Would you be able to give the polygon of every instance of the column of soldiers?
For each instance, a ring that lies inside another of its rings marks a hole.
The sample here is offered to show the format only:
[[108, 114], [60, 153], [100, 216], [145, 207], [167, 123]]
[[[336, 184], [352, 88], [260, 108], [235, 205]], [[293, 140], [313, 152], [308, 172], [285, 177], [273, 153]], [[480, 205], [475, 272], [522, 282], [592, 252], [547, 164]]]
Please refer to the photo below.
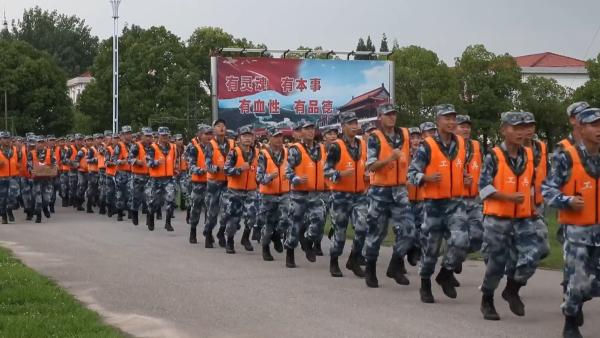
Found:
[[[565, 261], [562, 310], [565, 317], [564, 337], [580, 337], [579, 328], [583, 323], [583, 304], [600, 293], [600, 201], [597, 193], [600, 182], [600, 110], [580, 101], [567, 108], [573, 132], [549, 156], [546, 144], [535, 138], [535, 116], [526, 112], [506, 112], [501, 115], [499, 126], [502, 142], [488, 149], [472, 136], [470, 116], [458, 114], [451, 104], [435, 106], [435, 121], [410, 128], [396, 128], [398, 111], [389, 103], [377, 108], [378, 122], [360, 125], [355, 112], [340, 113], [340, 128], [322, 129], [323, 143], [316, 141], [317, 128], [313, 122], [301, 120], [294, 128], [293, 140], [285, 145], [283, 129], [268, 128], [268, 143], [257, 145], [252, 127], [244, 126], [237, 131], [236, 139], [229, 138], [225, 120], [197, 125], [197, 135], [184, 147], [182, 135], [172, 135], [167, 127], [144, 128], [137, 134], [125, 125], [119, 134], [70, 135], [65, 138], [28, 134], [25, 139], [11, 137], [9, 132], [0, 132], [0, 214], [3, 224], [14, 221], [13, 210], [23, 207], [27, 220], [38, 222], [55, 212], [56, 194], [61, 196], [62, 206], [93, 213], [130, 219], [137, 227], [140, 209], [146, 216], [146, 226], [151, 232], [165, 209], [165, 230], [171, 231], [178, 194], [190, 228], [189, 243], [198, 244], [197, 229], [204, 211], [203, 234], [206, 249], [218, 244], [229, 254], [236, 254], [234, 237], [242, 229], [241, 244], [246, 251], [255, 250], [250, 240], [258, 240], [264, 261], [274, 261], [270, 245], [278, 252], [285, 252], [285, 267], [296, 268], [295, 249], [299, 246], [310, 263], [322, 254], [321, 243], [328, 216], [331, 224], [330, 276], [344, 277], [338, 261], [343, 254], [350, 224], [354, 230], [346, 268], [372, 288], [379, 287], [376, 268], [381, 245], [390, 236], [394, 249], [385, 274], [400, 285], [409, 285], [405, 263], [418, 267], [422, 303], [435, 303], [431, 280], [440, 261], [435, 280], [446, 297], [455, 298], [464, 261], [469, 253], [481, 252], [487, 267], [480, 288], [482, 296], [480, 309], [485, 320], [500, 320], [494, 304], [494, 294], [504, 276], [508, 279], [501, 295], [516, 316], [525, 316], [525, 306], [519, 293], [535, 272], [540, 261], [549, 254], [548, 228], [544, 218], [545, 205], [559, 209], [559, 238], [563, 243]], [[212, 235], [218, 222], [217, 241]]]

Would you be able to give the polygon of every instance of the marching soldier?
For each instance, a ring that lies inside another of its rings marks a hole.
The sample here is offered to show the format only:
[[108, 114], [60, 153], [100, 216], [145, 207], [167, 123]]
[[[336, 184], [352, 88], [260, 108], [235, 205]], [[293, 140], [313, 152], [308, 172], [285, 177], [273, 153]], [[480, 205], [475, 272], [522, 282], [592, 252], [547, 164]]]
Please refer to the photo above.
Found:
[[[17, 147], [11, 144], [11, 137], [9, 132], [5, 131], [0, 131], [0, 214], [2, 218], [2, 224], [8, 224], [8, 214], [12, 215], [12, 209], [15, 207], [16, 197], [10, 194], [15, 192], [11, 190], [11, 181], [16, 183], [15, 178], [18, 178], [19, 172], [18, 168], [19, 164], [18, 152]], [[13, 215], [11, 222], [14, 222], [14, 217]]]
[[[407, 182], [408, 197], [410, 202], [413, 215], [416, 232], [416, 239], [413, 247], [407, 252], [407, 260], [411, 266], [416, 266], [420, 257], [424, 239], [422, 235], [421, 228], [424, 221], [424, 205], [423, 188]], [[408, 129], [410, 136], [410, 157], [413, 158], [418, 148], [422, 141], [422, 134], [419, 127], [412, 127]]]
[[484, 203], [484, 239], [482, 252], [486, 260], [486, 270], [483, 282], [480, 288], [482, 292], [481, 312], [486, 320], [500, 320], [493, 303], [494, 292], [506, 271], [507, 283], [502, 296], [509, 304], [511, 311], [518, 316], [524, 316], [524, 306], [518, 293], [535, 271], [539, 260], [539, 253], [535, 225], [534, 226], [535, 207], [531, 189], [535, 178], [534, 156], [531, 148], [523, 146], [527, 129], [525, 115], [521, 112], [506, 112], [501, 115], [501, 133], [504, 141], [485, 157], [484, 167], [480, 179], [480, 195]]
[[[32, 175], [32, 191], [34, 203], [34, 213], [36, 217], [35, 223], [41, 223], [42, 210], [45, 217], [49, 219], [51, 215], [48, 207], [51, 199], [52, 191], [52, 176], [41, 176]], [[51, 149], [44, 146], [44, 139], [39, 136], [34, 139], [36, 142], [36, 146], [32, 151], [28, 152], [27, 165], [29, 173], [33, 173], [35, 168], [39, 166], [53, 167], [57, 164], [53, 156]]]
[[422, 138], [424, 139], [428, 137], [435, 137], [437, 130], [436, 124], [428, 121], [420, 124], [420, 129], [422, 134]]
[[69, 205], [77, 208], [79, 204], [77, 190], [79, 176], [78, 171], [79, 164], [76, 160], [77, 155], [80, 149], [83, 145], [83, 136], [80, 134], [75, 134], [70, 144], [69, 149], [66, 153], [66, 158], [64, 161], [68, 162], [70, 167], [69, 176], [69, 193], [70, 201]]
[[565, 318], [563, 338], [580, 338], [579, 326], [583, 325], [583, 303], [600, 295], [600, 264], [600, 225], [598, 221], [598, 210], [600, 210], [600, 200], [597, 194], [600, 177], [600, 139], [600, 109], [588, 108], [574, 114], [577, 120], [577, 139], [574, 145], [558, 149], [551, 167], [550, 173], [542, 186], [543, 197], [549, 206], [559, 209], [559, 223], [563, 225], [566, 290], [561, 308]]
[[257, 150], [254, 146], [254, 135], [250, 126], [244, 126], [239, 128], [240, 143], [229, 152], [226, 159], [224, 167], [224, 171], [227, 177], [227, 190], [225, 193], [225, 212], [223, 216], [226, 227], [226, 253], [231, 254], [235, 254], [234, 243], [234, 237], [239, 227], [242, 214], [246, 221], [241, 241], [246, 251], [254, 251], [250, 241], [250, 233], [254, 225], [252, 221], [256, 219], [256, 210], [253, 210], [256, 202], [256, 190], [257, 186], [256, 179], [257, 155]]
[[175, 177], [177, 170], [177, 152], [175, 144], [169, 142], [170, 138], [170, 130], [166, 127], [158, 127], [159, 141], [148, 147], [146, 154], [146, 160], [149, 171], [150, 178], [146, 188], [146, 199], [148, 204], [147, 225], [150, 231], [154, 231], [154, 214], [165, 205], [166, 212], [165, 223], [165, 229], [170, 232], [174, 231], [171, 224], [171, 220], [175, 206], [175, 197], [176, 193], [175, 182]]
[[53, 186], [52, 190], [52, 194], [49, 206], [50, 213], [55, 213], [55, 205], [57, 193], [60, 191], [60, 178], [61, 160], [60, 148], [57, 138], [53, 135], [48, 135], [47, 138], [48, 146], [51, 151], [56, 162], [59, 174], [53, 178], [52, 186]]
[[68, 153], [70, 152], [70, 145], [67, 138], [61, 138], [59, 143], [60, 149], [60, 155], [56, 158], [60, 158], [60, 164], [59, 168], [60, 176], [60, 191], [62, 203], [62, 207], [68, 207], [70, 198], [69, 189], [69, 173], [71, 169], [68, 161], [69, 157]]
[[[85, 199], [85, 195], [88, 185], [88, 180], [89, 166], [87, 157], [89, 152], [89, 148], [92, 144], [93, 138], [90, 136], [85, 136], [83, 145], [79, 147], [75, 160], [78, 172], [77, 187], [77, 202], [76, 206], [78, 211], [82, 211], [85, 210], [83, 206]], [[89, 213], [91, 210], [91, 204], [88, 211]]]
[[[210, 146], [210, 142], [213, 136], [211, 126], [204, 124], [197, 125], [197, 137], [192, 139], [187, 153], [190, 166], [191, 181], [190, 188], [191, 193], [190, 198], [191, 205], [189, 222], [190, 224], [190, 233], [189, 242], [193, 244], [197, 243], [196, 229], [199, 221], [202, 210], [206, 208], [207, 174], [205, 154], [206, 147]], [[206, 237], [205, 244], [205, 248], [213, 248], [212, 232]]]
[[118, 218], [117, 221], [123, 221], [124, 211], [129, 208], [127, 205], [129, 201], [129, 180], [131, 173], [131, 167], [128, 161], [129, 148], [131, 147], [132, 141], [132, 130], [130, 126], [126, 125], [121, 128], [120, 140], [115, 144], [113, 154], [111, 161], [117, 165], [117, 171], [115, 177], [116, 202], [115, 206]]
[[367, 286], [375, 288], [379, 286], [376, 271], [376, 265], [381, 244], [387, 235], [388, 223], [392, 222], [396, 239], [393, 252], [386, 274], [389, 278], [393, 278], [399, 285], [409, 285], [404, 266], [404, 257], [410, 248], [414, 246], [416, 235], [413, 216], [406, 186], [408, 162], [410, 158], [410, 142], [409, 133], [406, 128], [396, 129], [397, 111], [392, 104], [382, 104], [377, 109], [380, 125], [380, 129], [374, 131], [367, 140], [367, 171], [372, 172], [368, 194], [369, 200], [369, 208], [367, 216], [367, 234], [365, 246], [363, 250], [366, 259], [365, 280]]
[[149, 178], [149, 171], [146, 160], [146, 157], [148, 149], [152, 144], [152, 137], [153, 133], [151, 128], [142, 128], [141, 134], [142, 132], [141, 140], [132, 144], [129, 154], [129, 163], [131, 166], [131, 188], [129, 205], [132, 215], [132, 223], [137, 226], [139, 222], [139, 211], [142, 204], [146, 204], [145, 191]]
[[118, 138], [118, 134], [111, 134], [106, 137], [107, 145], [105, 149], [106, 169], [105, 192], [105, 199], [107, 210], [107, 215], [110, 219], [115, 212], [117, 212], [115, 200], [116, 200], [116, 177], [118, 169], [117, 157], [115, 156], [114, 149], [117, 144]]
[[365, 273], [360, 266], [359, 261], [366, 237], [366, 219], [368, 211], [368, 198], [365, 193], [369, 177], [365, 167], [367, 154], [363, 151], [367, 148], [362, 146], [363, 140], [356, 137], [360, 129], [357, 116], [354, 112], [345, 112], [340, 114], [340, 122], [342, 126], [342, 138], [334, 141], [328, 146], [327, 156], [324, 168], [324, 175], [330, 181], [331, 195], [331, 222], [335, 232], [333, 244], [330, 248], [330, 274], [334, 277], [342, 277], [343, 275], [339, 267], [338, 257], [342, 254], [346, 240], [346, 230], [351, 219], [354, 229], [354, 238], [351, 252], [345, 267], [359, 277], [364, 277]]
[[106, 142], [107, 137], [111, 136], [111, 131], [104, 131], [103, 136], [98, 145], [97, 152], [98, 150], [98, 193], [99, 215], [106, 215], [106, 179], [107, 181], [106, 169], [107, 155], [106, 151], [107, 141]]
[[431, 276], [434, 272], [441, 242], [448, 233], [448, 249], [442, 262], [440, 271], [435, 280], [442, 288], [444, 294], [450, 298], [456, 298], [456, 286], [457, 282], [454, 276], [455, 269], [459, 269], [466, 257], [468, 249], [468, 229], [465, 202], [463, 198], [465, 184], [470, 186], [472, 180], [465, 170], [466, 154], [465, 142], [462, 137], [454, 134], [456, 126], [456, 112], [453, 106], [449, 104], [435, 106], [437, 134], [433, 137], [426, 137], [417, 150], [411, 162], [408, 172], [409, 179], [412, 184], [423, 187], [425, 216], [422, 228], [422, 233], [426, 238], [419, 272], [421, 277], [420, 299], [423, 303], [433, 303], [434, 299], [431, 289]]
[[190, 211], [188, 207], [189, 203], [189, 190], [190, 186], [189, 167], [186, 152], [188, 149], [184, 146], [183, 142], [183, 138], [182, 134], [175, 134], [173, 138], [177, 147], [179, 158], [179, 174], [176, 179], [180, 194], [180, 202], [179, 206], [181, 211], [186, 211], [186, 223], [189, 223]]
[[[216, 225], [219, 214], [222, 207], [222, 195], [227, 187], [227, 179], [224, 172], [224, 167], [225, 159], [230, 150], [234, 148], [234, 141], [226, 138], [226, 124], [224, 120], [218, 119], [213, 124], [213, 132], [215, 137], [210, 142], [205, 150], [206, 166], [208, 174], [207, 193], [207, 220], [206, 220], [203, 233], [207, 241], [214, 242], [212, 231]], [[225, 233], [225, 225], [222, 216], [217, 236], [219, 246], [224, 248], [226, 246]]]
[[285, 242], [286, 252], [286, 267], [295, 268], [294, 250], [300, 242], [309, 262], [316, 262], [316, 255], [314, 249], [314, 243], [319, 240], [322, 236], [325, 219], [325, 205], [322, 195], [325, 190], [324, 169], [326, 154], [324, 146], [315, 142], [315, 123], [306, 120], [302, 125], [302, 142], [293, 144], [288, 151], [288, 165], [286, 169], [286, 175], [291, 184], [290, 200], [291, 198], [290, 214], [292, 223]]
[[261, 236], [262, 256], [264, 261], [274, 261], [270, 251], [270, 244], [272, 241], [277, 252], [283, 252], [283, 247], [281, 239], [283, 235], [289, 227], [288, 215], [289, 213], [289, 181], [285, 175], [285, 171], [287, 164], [287, 151], [284, 147], [283, 134], [279, 128], [271, 128], [268, 130], [269, 138], [269, 146], [265, 149], [260, 150], [258, 158], [257, 177], [257, 181], [259, 184], [259, 210], [257, 222], [263, 224], [261, 231]]
[[20, 164], [19, 168], [20, 174], [20, 183], [21, 191], [20, 189], [21, 196], [23, 203], [23, 207], [26, 214], [26, 220], [32, 220], [34, 212], [34, 202], [32, 194], [32, 186], [31, 173], [27, 164], [28, 155], [34, 148], [35, 150], [36, 140], [32, 133], [27, 133], [29, 134], [26, 138], [26, 142], [24, 142], [19, 155]]
[[89, 140], [88, 152], [86, 157], [88, 166], [88, 184], [85, 193], [87, 203], [86, 208], [86, 213], [93, 213], [92, 205], [98, 206], [99, 192], [99, 163], [100, 155], [98, 149], [99, 146], [103, 140], [103, 134], [94, 134], [92, 140]]

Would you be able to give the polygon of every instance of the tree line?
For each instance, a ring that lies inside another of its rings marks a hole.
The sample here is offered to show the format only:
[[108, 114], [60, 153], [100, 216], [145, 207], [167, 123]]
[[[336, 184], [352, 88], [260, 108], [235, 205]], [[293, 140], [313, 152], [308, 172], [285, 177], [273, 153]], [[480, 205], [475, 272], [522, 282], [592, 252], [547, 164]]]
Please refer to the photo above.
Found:
[[[22, 18], [12, 22], [11, 27], [0, 32], [0, 92], [7, 90], [9, 115], [14, 121], [16, 131], [20, 134], [30, 131], [42, 134], [52, 133], [62, 135], [73, 131], [89, 133], [110, 129], [112, 114], [112, 37], [104, 40], [93, 35], [83, 19], [35, 7], [24, 11]], [[507, 54], [494, 54], [482, 45], [469, 45], [451, 66], [440, 60], [435, 52], [418, 46], [400, 46], [396, 39], [389, 47], [387, 36], [383, 33], [379, 46], [379, 52], [391, 52], [388, 58], [395, 64], [395, 103], [402, 112], [398, 123], [408, 126], [432, 119], [431, 108], [440, 103], [453, 103], [460, 111], [470, 115], [479, 134], [493, 140], [497, 137], [499, 113], [509, 110], [526, 110], [535, 114], [540, 137], [553, 143], [569, 132], [565, 107], [575, 100], [585, 100], [594, 106], [600, 106], [600, 55], [586, 62], [591, 81], [574, 91], [561, 86], [553, 79], [529, 77], [525, 82], [513, 57]], [[217, 27], [199, 27], [185, 41], [161, 25], [145, 28], [135, 25], [126, 25], [119, 38], [120, 54], [120, 81], [119, 94], [120, 125], [129, 124], [137, 128], [162, 119], [181, 131], [195, 125], [191, 122], [210, 118], [210, 98], [207, 90], [210, 83], [210, 54], [222, 47], [268, 48], [266, 45], [235, 36]], [[75, 107], [67, 96], [66, 80], [89, 70], [96, 79], [86, 88]], [[376, 52], [376, 43], [369, 37], [359, 39], [354, 50]], [[299, 46], [299, 50], [323, 50], [322, 46], [311, 48]], [[369, 59], [368, 55], [357, 55], [355, 59]]]

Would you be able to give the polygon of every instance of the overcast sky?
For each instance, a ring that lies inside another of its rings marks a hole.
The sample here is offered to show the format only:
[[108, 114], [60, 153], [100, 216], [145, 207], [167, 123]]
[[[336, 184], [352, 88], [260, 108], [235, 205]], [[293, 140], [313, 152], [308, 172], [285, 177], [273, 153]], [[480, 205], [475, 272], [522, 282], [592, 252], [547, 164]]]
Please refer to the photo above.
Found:
[[[189, 0], [123, 0], [120, 7], [121, 25], [127, 23], [143, 26], [163, 25], [186, 41], [195, 28], [203, 26], [218, 26], [237, 37], [244, 37], [255, 42], [262, 42], [272, 49], [294, 49], [300, 45], [345, 51], [354, 50], [359, 37], [370, 35], [378, 49], [382, 34], [387, 33], [390, 47], [394, 38], [403, 46], [414, 44], [433, 50], [445, 61], [452, 64], [467, 45], [481, 43], [495, 53], [507, 52], [515, 56], [549, 51], [582, 59], [594, 57], [600, 52], [600, 36], [591, 41], [599, 26], [600, 0], [506, 0], [500, 1], [470, 0], [424, 0], [418, 1], [396, 0], [307, 0], [299, 1], [277, 0], [237, 0], [215, 1]], [[94, 34], [107, 39], [112, 33], [111, 7], [108, 0], [0, 0], [0, 10], [5, 8], [8, 21], [21, 17], [24, 9], [37, 5], [45, 9], [56, 9], [60, 12], [80, 16], [91, 26]]]

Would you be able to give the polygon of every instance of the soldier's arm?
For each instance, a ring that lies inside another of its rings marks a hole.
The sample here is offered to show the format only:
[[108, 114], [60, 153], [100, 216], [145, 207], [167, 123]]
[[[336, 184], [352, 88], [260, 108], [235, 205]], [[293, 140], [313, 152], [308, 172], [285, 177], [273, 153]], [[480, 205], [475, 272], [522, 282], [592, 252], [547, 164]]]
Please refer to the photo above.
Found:
[[155, 160], [155, 151], [154, 147], [149, 147], [146, 152], [146, 162], [148, 167], [150, 168], [154, 168], [158, 166], [159, 165], [159, 161]]
[[332, 181], [332, 182], [337, 183], [340, 178], [340, 172], [335, 169], [336, 166], [340, 160], [340, 153], [341, 151], [339, 145], [336, 143], [332, 143], [329, 147], [327, 152], [327, 156], [324, 168], [324, 176]]
[[479, 186], [479, 195], [482, 201], [486, 199], [497, 192], [497, 189], [493, 185], [493, 181], [495, 176], [497, 172], [497, 161], [494, 155], [490, 152], [484, 159], [483, 167], [480, 175]]
[[425, 170], [430, 161], [431, 153], [429, 148], [424, 141], [418, 147], [411, 160], [408, 170], [407, 178], [410, 183], [414, 185], [419, 186], [424, 183], [423, 177], [425, 176]]
[[97, 163], [97, 159], [94, 148], [93, 150], [91, 147], [88, 151], [87, 157], [86, 159], [87, 163], [88, 163], [92, 164]]
[[137, 144], [133, 144], [128, 155], [128, 163], [131, 165], [135, 165], [136, 161], [137, 163], [137, 158], [139, 154], [139, 148]]
[[236, 168], [235, 163], [236, 165], [237, 159], [237, 154], [234, 150], [230, 150], [226, 158], [226, 160], [224, 166], [224, 173], [228, 176], [237, 176], [241, 174], [242, 172], [241, 168]]
[[82, 150], [79, 150], [76, 155], [74, 160], [72, 164], [75, 167], [79, 167], [80, 160], [83, 158], [84, 154]]
[[119, 157], [120, 153], [120, 145], [117, 144], [113, 149], [113, 153], [111, 157], [111, 162], [118, 164]]
[[27, 161], [26, 159], [27, 167], [28, 171], [31, 172], [33, 168], [33, 157], [31, 152], [27, 152]]
[[264, 185], [268, 184], [274, 179], [270, 176], [272, 175], [267, 175], [266, 172], [267, 161], [262, 151], [260, 151], [258, 157], [258, 162], [256, 176], [257, 183]]
[[213, 153], [213, 149], [211, 145], [209, 144], [204, 147], [205, 157], [205, 161], [206, 167], [208, 172], [213, 174], [218, 172], [220, 168], [217, 166], [213, 165], [212, 159]]
[[289, 148], [287, 160], [288, 161], [288, 165], [286, 169], [286, 175], [288, 179], [292, 184], [296, 185], [300, 183], [301, 178], [295, 175], [295, 169], [300, 162], [301, 156], [299, 151], [295, 145]]
[[571, 159], [561, 149], [552, 156], [554, 157], [550, 168], [549, 174], [543, 182], [541, 189], [545, 201], [549, 206], [560, 209], [564, 209], [569, 208], [569, 204], [573, 196], [568, 196], [563, 193], [561, 189], [567, 181], [571, 174]]

